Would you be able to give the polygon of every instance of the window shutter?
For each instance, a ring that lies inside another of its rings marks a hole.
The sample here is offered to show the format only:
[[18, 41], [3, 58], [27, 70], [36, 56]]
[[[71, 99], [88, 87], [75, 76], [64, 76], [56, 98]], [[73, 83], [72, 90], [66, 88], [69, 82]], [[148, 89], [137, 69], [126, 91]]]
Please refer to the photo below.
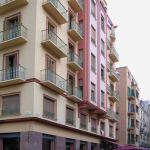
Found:
[[86, 124], [86, 115], [82, 114], [81, 115], [81, 122], [82, 124]]
[[96, 120], [92, 118], [92, 126], [91, 124], [92, 128], [96, 128]]
[[18, 23], [20, 26], [21, 22], [21, 15], [18, 15]]
[[49, 112], [54, 113], [54, 101], [51, 100], [47, 98], [44, 98], [44, 110], [48, 111]]
[[73, 109], [67, 108], [67, 118], [73, 120]]
[[17, 66], [17, 54], [15, 54], [14, 57], [13, 67]]
[[15, 108], [19, 108], [19, 95], [11, 95], [13, 96], [9, 96], [3, 97], [3, 110], [14, 109]]

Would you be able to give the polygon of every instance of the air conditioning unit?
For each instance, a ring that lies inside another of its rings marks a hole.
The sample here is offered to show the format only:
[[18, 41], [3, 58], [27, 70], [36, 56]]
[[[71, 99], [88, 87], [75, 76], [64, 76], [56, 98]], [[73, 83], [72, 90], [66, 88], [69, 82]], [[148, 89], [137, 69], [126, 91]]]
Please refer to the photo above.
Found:
[[105, 136], [105, 133], [102, 129], [101, 131], [101, 135], [104, 136]]

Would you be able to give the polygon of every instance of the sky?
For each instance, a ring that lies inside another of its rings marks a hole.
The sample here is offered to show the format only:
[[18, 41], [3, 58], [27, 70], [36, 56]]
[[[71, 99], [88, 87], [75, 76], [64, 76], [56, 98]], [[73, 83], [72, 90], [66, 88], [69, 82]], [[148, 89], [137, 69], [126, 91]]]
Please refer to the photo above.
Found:
[[111, 19], [113, 23], [113, 24], [118, 26], [115, 33], [116, 35], [116, 49], [119, 54], [119, 62], [116, 63], [116, 67], [120, 67], [127, 66], [137, 82], [140, 90], [140, 98], [144, 100], [150, 100], [150, 46], [150, 0], [106, 0], [107, 4], [108, 14]]

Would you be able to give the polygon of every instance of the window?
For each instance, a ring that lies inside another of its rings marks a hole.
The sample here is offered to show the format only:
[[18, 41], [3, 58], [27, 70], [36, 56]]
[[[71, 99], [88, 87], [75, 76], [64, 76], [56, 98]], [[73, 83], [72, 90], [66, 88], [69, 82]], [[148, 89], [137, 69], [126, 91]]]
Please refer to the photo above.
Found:
[[66, 150], [73, 150], [74, 148], [73, 149], [74, 145], [74, 140], [70, 139], [66, 139]]
[[139, 121], [136, 120], [136, 127], [139, 128]]
[[105, 125], [102, 121], [100, 124], [100, 131], [101, 135], [104, 135], [105, 127], [104, 128]]
[[95, 4], [93, 0], [91, 0], [91, 12], [94, 17], [96, 17], [95, 12]]
[[104, 57], [105, 54], [104, 43], [104, 42], [101, 38], [101, 53]]
[[96, 144], [95, 143], [91, 143], [91, 150], [96, 150]]
[[55, 137], [50, 135], [44, 134], [42, 136], [42, 150], [53, 150], [54, 149], [53, 144]]
[[92, 82], [91, 85], [91, 100], [95, 101], [95, 86]]
[[112, 126], [109, 126], [109, 136], [112, 137], [113, 137], [113, 132], [112, 134], [113, 128]]
[[67, 115], [66, 122], [72, 125], [74, 124], [73, 115], [73, 111], [75, 110], [72, 109], [67, 107]]
[[83, 20], [80, 20], [79, 23], [80, 28], [83, 30]]
[[80, 150], [86, 150], [86, 147], [87, 143], [83, 141], [80, 141]]
[[105, 95], [103, 91], [101, 91], [101, 106], [105, 108], [105, 106], [104, 95]]
[[83, 49], [79, 49], [79, 56], [83, 61]]
[[92, 53], [91, 56], [91, 69], [95, 74], [95, 57]]
[[137, 90], [136, 89], [136, 96], [138, 100], [139, 94]]
[[83, 79], [79, 79], [79, 88], [82, 92], [82, 98], [83, 96]]
[[92, 132], [96, 132], [96, 119], [92, 118], [91, 121], [91, 130]]
[[136, 104], [136, 111], [138, 114], [138, 106]]
[[54, 111], [54, 101], [45, 97], [44, 98], [44, 116], [49, 118], [54, 119], [55, 116]]
[[131, 91], [129, 87], [127, 88], [128, 92], [127, 93], [129, 97], [130, 95], [130, 93]]
[[105, 80], [104, 75], [105, 69], [103, 65], [101, 65], [101, 79], [104, 81]]
[[104, 32], [104, 18], [101, 14], [101, 27]]
[[84, 129], [88, 128], [86, 126], [86, 115], [85, 115], [81, 113], [80, 116], [80, 127]]
[[75, 17], [74, 19], [73, 13], [72, 15], [70, 11], [69, 13], [69, 29], [73, 29], [74, 27], [75, 21]]
[[75, 77], [68, 72], [67, 82], [68, 80], [67, 85], [69, 89], [68, 94], [70, 95], [74, 95], [74, 91], [73, 91], [75, 84]]
[[20, 113], [19, 110], [19, 94], [17, 95], [6, 96], [2, 98], [2, 116], [13, 115], [19, 114]]
[[134, 127], [135, 123], [134, 125], [134, 119], [131, 119], [131, 127], [135, 128]]
[[130, 80], [130, 73], [128, 71], [127, 75]]
[[95, 37], [96, 39], [95, 34], [95, 30], [93, 26], [91, 26], [91, 42], [92, 40], [93, 44], [96, 44]]
[[136, 135], [136, 142], [138, 142], [138, 135]]
[[69, 44], [69, 49], [68, 62], [76, 61], [75, 60], [74, 51], [74, 47], [70, 42]]
[[49, 39], [55, 44], [57, 44], [55, 30], [55, 28], [49, 21], [48, 26], [48, 32], [47, 37], [48, 35], [47, 39]]
[[50, 72], [52, 72], [50, 71], [55, 72], [55, 61], [50, 58], [47, 57], [47, 68]]
[[8, 80], [13, 79], [18, 77], [18, 71], [17, 70], [19, 69], [17, 65], [18, 64], [17, 61], [18, 61], [17, 58], [17, 54], [12, 54], [14, 55], [10, 55], [6, 56], [5, 68], [6, 70], [6, 75], [4, 76], [5, 80]]
[[131, 89], [131, 95], [129, 95], [135, 97], [134, 90], [135, 89]]

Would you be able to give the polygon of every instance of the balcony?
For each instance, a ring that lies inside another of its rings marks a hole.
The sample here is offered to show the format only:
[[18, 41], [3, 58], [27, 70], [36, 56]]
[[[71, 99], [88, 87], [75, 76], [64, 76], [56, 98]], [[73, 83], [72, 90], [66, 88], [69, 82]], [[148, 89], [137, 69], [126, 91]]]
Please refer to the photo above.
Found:
[[111, 94], [111, 89], [109, 85], [107, 85], [107, 94], [111, 95], [109, 94]]
[[128, 115], [134, 115], [135, 113], [135, 109], [131, 107], [130, 107], [128, 111]]
[[0, 50], [15, 46], [23, 43], [27, 42], [26, 37], [27, 32], [27, 28], [25, 27], [21, 24], [22, 25], [16, 25], [15, 27], [11, 27], [11, 28], [4, 31], [1, 31], [0, 34]]
[[128, 124], [128, 128], [126, 129], [130, 130], [134, 130], [135, 129], [135, 125], [133, 124]]
[[19, 66], [7, 68], [7, 69], [0, 70], [0, 87], [11, 85], [20, 83], [24, 83], [25, 81], [25, 71], [26, 69], [19, 65]]
[[109, 99], [114, 102], [119, 102], [119, 95], [116, 91], [112, 90], [111, 89], [111, 94], [109, 95]]
[[114, 42], [116, 38], [115, 35], [115, 31], [112, 29], [111, 28], [110, 39]]
[[135, 145], [135, 139], [130, 139], [132, 140], [128, 139], [128, 145], [132, 145], [130, 146]]
[[107, 38], [107, 50], [110, 50], [111, 49], [111, 45], [109, 40]]
[[137, 86], [137, 84], [134, 80], [131, 82], [131, 86]]
[[109, 133], [109, 137], [113, 138], [113, 134], [111, 133]]
[[107, 113], [106, 116], [109, 117], [111, 117], [111, 111], [108, 107], [107, 109]]
[[117, 73], [115, 69], [111, 69], [109, 77], [113, 82], [119, 82], [119, 73]]
[[91, 130], [92, 132], [96, 132], [96, 127], [92, 127]]
[[72, 8], [73, 8], [76, 13], [82, 11], [83, 9], [83, 0], [68, 0], [68, 2]]
[[83, 70], [82, 66], [83, 68], [83, 62], [81, 58], [75, 53], [74, 52], [70, 52], [68, 55], [68, 61], [67, 65], [71, 67], [73, 70], [78, 71]]
[[68, 88], [67, 97], [72, 100], [76, 102], [78, 102], [82, 101], [82, 91], [73, 85], [69, 85]]
[[84, 40], [83, 39], [83, 31], [75, 20], [71, 20], [73, 21], [68, 22], [68, 31], [67, 31], [70, 36], [76, 41]]
[[128, 92], [128, 99], [131, 100], [135, 100], [135, 94], [131, 92]]
[[6, 13], [15, 9], [23, 6], [27, 4], [28, 4], [28, 0], [1, 0], [0, 3], [0, 15]]
[[111, 63], [107, 62], [107, 72], [110, 72], [111, 68], [110, 64]]
[[48, 31], [48, 29], [44, 30], [42, 32], [42, 40], [41, 44], [47, 48], [53, 53], [57, 56], [61, 58], [66, 57], [67, 57], [67, 44], [66, 44], [52, 31]]
[[111, 115], [108, 119], [113, 122], [118, 122], [119, 120], [119, 115], [112, 111], [111, 114]]
[[109, 55], [110, 59], [111, 58], [113, 62], [119, 62], [119, 55], [115, 49], [114, 47], [111, 47], [111, 48]]
[[16, 115], [19, 114], [19, 108], [13, 108], [15, 109], [10, 109], [2, 110], [2, 116]]
[[43, 0], [43, 4], [42, 5], [44, 8], [49, 14], [50, 15], [60, 24], [63, 24], [68, 22], [68, 12], [65, 8], [60, 2], [59, 0]]
[[53, 90], [59, 93], [67, 93], [67, 81], [63, 78], [56, 74], [56, 73], [49, 69], [43, 69], [45, 70], [41, 70], [41, 84], [52, 89]]
[[44, 110], [44, 116], [49, 118], [54, 119], [55, 114], [51, 112]]
[[116, 130], [119, 130], [119, 123], [116, 123]]

